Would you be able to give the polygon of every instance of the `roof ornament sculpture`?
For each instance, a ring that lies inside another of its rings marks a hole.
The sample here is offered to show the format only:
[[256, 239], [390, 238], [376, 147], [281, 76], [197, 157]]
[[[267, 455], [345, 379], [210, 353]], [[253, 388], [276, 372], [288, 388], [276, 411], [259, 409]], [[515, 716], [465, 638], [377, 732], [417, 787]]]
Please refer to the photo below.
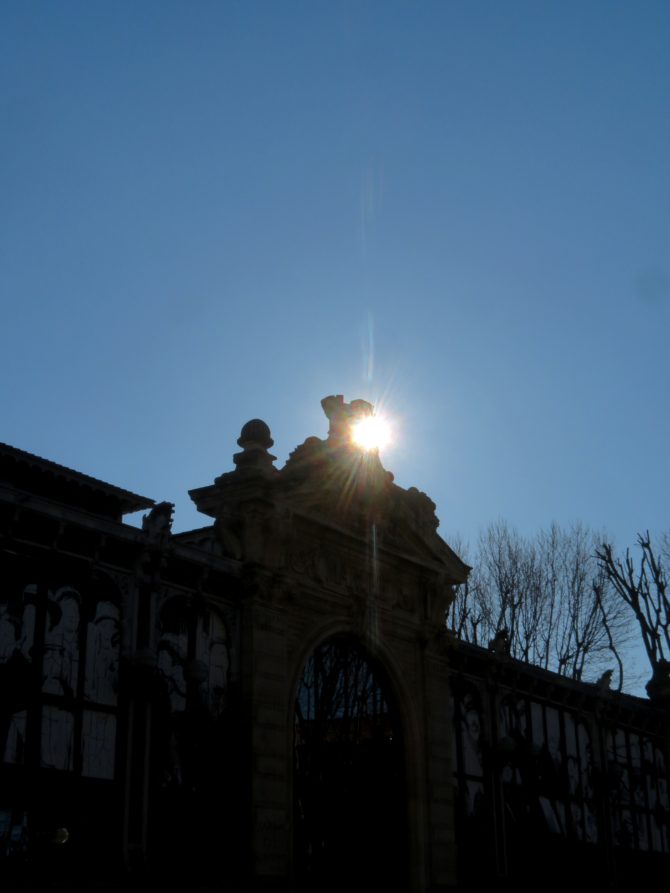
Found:
[[349, 442], [352, 425], [366, 417], [372, 416], [374, 412], [374, 406], [367, 401], [360, 399], [353, 400], [349, 403], [345, 403], [343, 395], [331, 395], [321, 399], [321, 405], [325, 414], [329, 420], [329, 426], [328, 439], [332, 442]]
[[505, 626], [497, 631], [494, 637], [488, 642], [488, 650], [498, 657], [509, 657], [511, 653], [511, 646], [508, 629]]
[[237, 442], [243, 451], [233, 455], [233, 460], [238, 470], [251, 470], [265, 472], [275, 471], [273, 463], [277, 458], [271, 454], [268, 449], [274, 445], [269, 426], [262, 419], [253, 419], [244, 424]]
[[163, 501], [153, 506], [147, 514], [143, 515], [142, 522], [142, 530], [146, 533], [149, 540], [155, 541], [167, 536], [171, 533], [173, 520], [174, 504], [167, 501]]

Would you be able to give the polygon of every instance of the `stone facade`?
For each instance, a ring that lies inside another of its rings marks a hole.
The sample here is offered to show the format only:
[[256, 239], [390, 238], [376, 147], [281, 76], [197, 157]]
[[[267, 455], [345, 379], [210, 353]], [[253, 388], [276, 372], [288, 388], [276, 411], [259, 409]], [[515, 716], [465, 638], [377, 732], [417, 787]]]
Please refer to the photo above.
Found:
[[[375, 879], [415, 893], [467, 886], [477, 834], [488, 859], [486, 880], [523, 880], [523, 870], [506, 816], [511, 800], [492, 755], [513, 733], [499, 721], [505, 697], [535, 692], [545, 723], [553, 723], [552, 703], [578, 703], [594, 730], [617, 714], [619, 727], [646, 728], [638, 744], [667, 759], [666, 714], [637, 699], [611, 699], [506, 658], [453, 642], [443, 622], [454, 587], [465, 580], [469, 569], [439, 536], [434, 504], [423, 492], [399, 488], [376, 454], [352, 446], [348, 426], [372, 407], [332, 396], [322, 401], [331, 426], [327, 438], [309, 437], [277, 470], [268, 425], [256, 419], [243, 426], [232, 470], [189, 494], [211, 524], [173, 535], [171, 508], [10, 447], [0, 448], [0, 550], [3, 588], [0, 597], [0, 726], [4, 750], [0, 800], [1, 870], [7, 883], [81, 883], [83, 879], [124, 886], [151, 877], [181, 877], [204, 888], [300, 890], [369, 889]], [[667, 771], [657, 769], [654, 805], [618, 807], [620, 822], [634, 812], [636, 829], [647, 823], [650, 852], [668, 856]], [[593, 840], [576, 820], [546, 830], [552, 844], [594, 845], [616, 884], [616, 829]], [[477, 742], [467, 756], [462, 717], [476, 714]], [[555, 795], [538, 792], [541, 816], [560, 814]], [[123, 523], [123, 514], [147, 509], [141, 530]], [[583, 792], [569, 801], [586, 815], [589, 795]], [[563, 749], [573, 721], [562, 718]], [[605, 806], [596, 821], [610, 828]]]

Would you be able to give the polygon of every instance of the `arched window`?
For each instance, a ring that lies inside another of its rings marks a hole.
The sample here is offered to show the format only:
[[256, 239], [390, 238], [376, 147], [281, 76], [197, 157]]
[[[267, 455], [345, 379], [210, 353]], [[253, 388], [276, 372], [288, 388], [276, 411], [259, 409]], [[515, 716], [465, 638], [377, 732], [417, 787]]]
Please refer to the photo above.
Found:
[[229, 721], [228, 683], [230, 659], [229, 640], [224, 620], [217, 607], [201, 598], [175, 594], [163, 602], [158, 614], [158, 685], [152, 688], [152, 743], [148, 847], [150, 861], [168, 874], [173, 867], [189, 863], [191, 879], [197, 886], [206, 879], [207, 886], [221, 883], [221, 842], [235, 839], [240, 824], [239, 763], [236, 735], [240, 724]]
[[202, 601], [175, 595], [164, 602], [159, 617], [158, 668], [163, 688], [163, 705], [159, 715], [160, 727], [156, 744], [160, 752], [156, 759], [162, 766], [160, 783], [167, 787], [204, 787], [207, 783], [204, 753], [209, 747], [208, 741], [222, 717], [226, 706], [227, 684], [230, 662], [228, 637], [224, 621], [216, 609]]
[[166, 600], [160, 614], [160, 637], [158, 647], [158, 667], [167, 687], [172, 714], [177, 714], [184, 711], [187, 706], [203, 705], [214, 719], [218, 718], [224, 710], [230, 659], [228, 637], [224, 620], [213, 607], [178, 596]]
[[70, 772], [93, 778], [111, 780], [115, 773], [115, 765], [120, 637], [120, 610], [118, 592], [108, 579], [101, 576], [82, 583], [68, 582], [66, 577], [38, 583], [27, 582], [4, 594], [0, 602], [0, 670], [11, 682], [11, 694], [3, 696], [0, 717], [4, 763]]
[[383, 672], [354, 641], [337, 637], [320, 645], [308, 659], [296, 692], [294, 747], [294, 828], [296, 874], [303, 885], [348, 884], [355, 877], [360, 884], [403, 886], [401, 880], [405, 871], [405, 803], [401, 731], [390, 688]]

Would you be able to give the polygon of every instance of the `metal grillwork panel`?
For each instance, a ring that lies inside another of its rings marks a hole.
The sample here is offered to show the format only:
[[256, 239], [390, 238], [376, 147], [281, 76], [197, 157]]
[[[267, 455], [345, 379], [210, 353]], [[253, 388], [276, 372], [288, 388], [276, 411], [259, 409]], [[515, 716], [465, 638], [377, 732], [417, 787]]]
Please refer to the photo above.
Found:
[[391, 882], [405, 873], [404, 792], [399, 727], [383, 677], [362, 650], [347, 640], [334, 640], [321, 645], [308, 659], [297, 692], [295, 708], [295, 758], [294, 781], [295, 803], [295, 852], [296, 874], [303, 889], [356, 888], [365, 884]]
[[[639, 857], [646, 853], [658, 860], [670, 855], [670, 804], [667, 763], [663, 738], [631, 728], [613, 727], [590, 711], [512, 691], [491, 689], [474, 679], [456, 676], [453, 680], [451, 706], [459, 871], [463, 883], [500, 877], [523, 878], [541, 872], [548, 860], [553, 860], [555, 877], [561, 879], [569, 866], [578, 867], [582, 877], [608, 876], [614, 884], [637, 874]], [[481, 858], [485, 848], [489, 858]]]

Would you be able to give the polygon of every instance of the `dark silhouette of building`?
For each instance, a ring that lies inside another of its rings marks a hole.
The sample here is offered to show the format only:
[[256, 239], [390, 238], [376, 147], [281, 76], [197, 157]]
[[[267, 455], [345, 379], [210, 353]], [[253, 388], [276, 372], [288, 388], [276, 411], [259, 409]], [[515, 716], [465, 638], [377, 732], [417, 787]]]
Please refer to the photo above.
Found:
[[[543, 877], [618, 887], [668, 871], [670, 851], [668, 772], [668, 705], [612, 693], [606, 685], [578, 684], [512, 659], [503, 647], [486, 650], [455, 640], [445, 627], [445, 608], [469, 569], [438, 535], [434, 503], [419, 490], [398, 488], [375, 454], [351, 445], [350, 424], [373, 410], [367, 403], [332, 397], [322, 401], [331, 426], [326, 440], [310, 437], [276, 470], [269, 427], [258, 419], [243, 426], [233, 470], [189, 494], [210, 523], [193, 531], [172, 534], [172, 505], [155, 502], [10, 446], [0, 446], [0, 749], [0, 881], [8, 886], [127, 886], [163, 878], [205, 889], [350, 890], [390, 887], [419, 893], [482, 885], [536, 886]], [[123, 523], [124, 514], [146, 509], [141, 529]]]

